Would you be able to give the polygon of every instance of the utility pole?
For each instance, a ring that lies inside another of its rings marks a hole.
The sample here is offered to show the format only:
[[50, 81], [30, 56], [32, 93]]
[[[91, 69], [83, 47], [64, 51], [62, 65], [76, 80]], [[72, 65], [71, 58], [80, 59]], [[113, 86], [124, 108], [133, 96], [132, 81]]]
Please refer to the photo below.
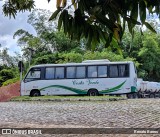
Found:
[[22, 80], [22, 74], [24, 69], [24, 65], [22, 61], [19, 61], [18, 64], [18, 66], [20, 74], [20, 97], [22, 95], [21, 88], [22, 84], [21, 86]]

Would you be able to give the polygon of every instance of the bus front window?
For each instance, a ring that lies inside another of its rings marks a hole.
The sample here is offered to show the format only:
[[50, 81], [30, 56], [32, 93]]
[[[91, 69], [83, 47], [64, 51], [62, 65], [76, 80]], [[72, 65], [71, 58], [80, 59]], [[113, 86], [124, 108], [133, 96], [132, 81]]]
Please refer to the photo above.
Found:
[[41, 70], [39, 69], [31, 69], [28, 73], [24, 80], [26, 82], [27, 82], [40, 79], [41, 77]]

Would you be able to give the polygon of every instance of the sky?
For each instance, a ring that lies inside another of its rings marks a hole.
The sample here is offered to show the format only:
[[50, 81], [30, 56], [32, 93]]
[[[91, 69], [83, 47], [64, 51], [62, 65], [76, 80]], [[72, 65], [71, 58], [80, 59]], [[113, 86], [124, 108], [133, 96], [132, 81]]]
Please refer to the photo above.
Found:
[[[17, 46], [17, 38], [13, 39], [13, 34], [19, 29], [23, 29], [35, 35], [35, 32], [33, 28], [30, 24], [27, 23], [28, 15], [31, 13], [27, 12], [22, 12], [17, 14], [16, 19], [12, 18], [10, 19], [9, 17], [5, 17], [2, 11], [2, 6], [4, 3], [4, 1], [0, 1], [0, 43], [2, 47], [0, 49], [1, 50], [6, 47], [9, 49], [9, 55], [13, 56], [16, 54], [13, 52], [21, 52], [21, 50], [19, 46]], [[35, 8], [40, 9], [45, 9], [49, 10], [53, 12], [56, 10], [56, 0], [51, 0], [49, 4], [48, 1], [49, 0], [34, 0], [35, 2]]]

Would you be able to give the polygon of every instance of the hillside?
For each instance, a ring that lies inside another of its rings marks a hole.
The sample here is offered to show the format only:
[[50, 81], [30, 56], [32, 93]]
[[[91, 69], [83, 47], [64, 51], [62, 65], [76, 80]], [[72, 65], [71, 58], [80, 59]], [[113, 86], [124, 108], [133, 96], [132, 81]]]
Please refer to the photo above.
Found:
[[0, 88], [0, 102], [8, 101], [9, 100], [13, 97], [18, 96], [20, 96], [20, 82], [16, 82], [16, 83], [11, 84], [7, 86], [1, 87]]

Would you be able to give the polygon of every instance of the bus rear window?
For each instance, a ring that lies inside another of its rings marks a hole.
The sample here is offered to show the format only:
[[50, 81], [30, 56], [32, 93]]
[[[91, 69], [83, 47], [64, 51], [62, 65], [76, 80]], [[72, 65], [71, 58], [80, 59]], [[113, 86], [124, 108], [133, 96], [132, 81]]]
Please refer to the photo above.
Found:
[[117, 66], [119, 67], [119, 77], [128, 77], [129, 75], [129, 65], [128, 64], [125, 64]]
[[110, 65], [109, 73], [111, 78], [124, 77], [129, 77], [129, 64], [120, 64], [118, 65]]

